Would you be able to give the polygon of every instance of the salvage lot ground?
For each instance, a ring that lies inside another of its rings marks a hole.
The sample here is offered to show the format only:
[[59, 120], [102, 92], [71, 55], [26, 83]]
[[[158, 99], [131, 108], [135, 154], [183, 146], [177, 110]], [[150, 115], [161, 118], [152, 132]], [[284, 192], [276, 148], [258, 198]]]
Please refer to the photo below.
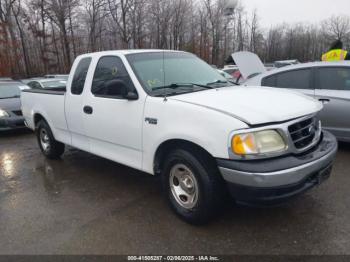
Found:
[[150, 176], [95, 156], [70, 148], [61, 161], [48, 161], [40, 153], [34, 135], [29, 132], [0, 134], [0, 254], [217, 254], [350, 254], [350, 145], [342, 144], [337, 157], [332, 178], [324, 184], [285, 206], [271, 209], [257, 209], [233, 206], [228, 206], [220, 217], [209, 225], [198, 227], [188, 225], [178, 219], [169, 209], [161, 194], [157, 180]]

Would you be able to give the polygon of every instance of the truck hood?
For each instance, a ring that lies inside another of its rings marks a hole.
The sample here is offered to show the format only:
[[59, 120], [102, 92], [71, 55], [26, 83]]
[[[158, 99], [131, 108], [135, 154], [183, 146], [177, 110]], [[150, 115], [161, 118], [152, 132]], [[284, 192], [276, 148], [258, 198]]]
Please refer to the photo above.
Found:
[[263, 87], [225, 87], [227, 88], [216, 89], [171, 97], [169, 99], [188, 103], [226, 114], [236, 118], [244, 122], [249, 125], [255, 125], [286, 121], [314, 113], [319, 111], [323, 108], [321, 103], [311, 98], [298, 93], [285, 90]]
[[10, 110], [19, 110], [21, 109], [21, 105], [20, 98], [8, 98], [4, 99], [0, 99], [0, 109], [12, 111]]

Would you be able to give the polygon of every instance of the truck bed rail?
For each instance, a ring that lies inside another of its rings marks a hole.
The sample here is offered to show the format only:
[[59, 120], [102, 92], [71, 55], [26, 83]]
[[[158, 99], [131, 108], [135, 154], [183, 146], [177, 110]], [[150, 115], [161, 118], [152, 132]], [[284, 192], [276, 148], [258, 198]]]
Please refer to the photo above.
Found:
[[45, 94], [58, 95], [64, 95], [66, 92], [66, 88], [57, 88], [53, 89], [28, 89], [22, 90], [22, 92], [35, 93]]

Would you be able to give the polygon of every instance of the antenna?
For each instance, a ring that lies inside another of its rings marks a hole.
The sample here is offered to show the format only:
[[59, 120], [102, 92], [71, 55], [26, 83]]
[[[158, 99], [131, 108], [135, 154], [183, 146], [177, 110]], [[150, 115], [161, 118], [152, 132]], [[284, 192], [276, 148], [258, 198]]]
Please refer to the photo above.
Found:
[[[163, 48], [162, 53], [162, 65], [163, 69], [162, 67], [163, 75], [163, 84], [165, 87], [165, 77], [166, 79], [165, 70], [165, 51]], [[163, 90], [164, 94], [164, 101], [167, 101], [166, 95], [166, 91], [165, 89]]]

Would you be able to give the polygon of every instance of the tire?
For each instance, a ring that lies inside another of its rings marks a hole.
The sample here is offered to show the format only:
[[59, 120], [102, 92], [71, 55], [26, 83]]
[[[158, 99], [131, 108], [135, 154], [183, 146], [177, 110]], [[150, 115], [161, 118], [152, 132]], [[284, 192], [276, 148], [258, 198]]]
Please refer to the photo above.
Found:
[[57, 159], [61, 157], [64, 152], [65, 148], [65, 146], [63, 143], [56, 141], [49, 126], [46, 121], [42, 120], [37, 124], [36, 132], [37, 138], [37, 140], [40, 148], [45, 157], [49, 158], [50, 159]]
[[209, 222], [216, 214], [221, 205], [223, 198], [223, 182], [218, 170], [214, 163], [209, 159], [199, 152], [185, 149], [176, 149], [167, 156], [162, 169], [162, 186], [167, 199], [171, 207], [179, 217], [190, 224], [199, 225]]

